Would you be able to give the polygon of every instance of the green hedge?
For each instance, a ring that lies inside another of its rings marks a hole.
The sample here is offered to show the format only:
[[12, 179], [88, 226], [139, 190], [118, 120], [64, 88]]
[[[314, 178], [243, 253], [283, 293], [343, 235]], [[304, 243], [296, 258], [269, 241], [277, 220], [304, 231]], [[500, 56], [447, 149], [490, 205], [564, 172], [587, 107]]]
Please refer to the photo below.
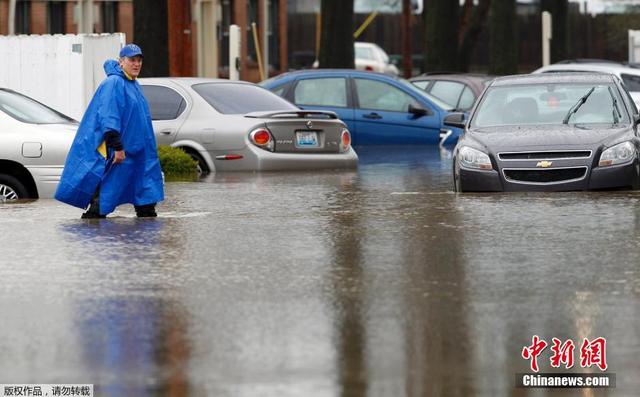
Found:
[[173, 179], [178, 176], [180, 180], [183, 177], [187, 179], [197, 178], [197, 165], [199, 164], [181, 149], [168, 146], [158, 146], [158, 153], [161, 167], [165, 175], [165, 179]]

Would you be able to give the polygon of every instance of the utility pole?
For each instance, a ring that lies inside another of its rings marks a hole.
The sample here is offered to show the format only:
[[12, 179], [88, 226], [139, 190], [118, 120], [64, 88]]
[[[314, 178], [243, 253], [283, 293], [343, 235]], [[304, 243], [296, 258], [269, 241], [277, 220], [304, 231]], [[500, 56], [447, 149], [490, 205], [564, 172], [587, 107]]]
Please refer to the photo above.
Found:
[[411, 34], [411, 4], [410, 0], [402, 0], [402, 11], [403, 13], [402, 18], [403, 22], [402, 25], [403, 59], [403, 73], [405, 78], [410, 78], [412, 75], [412, 57]]
[[8, 23], [8, 34], [10, 35], [14, 35], [15, 33], [15, 27], [16, 5], [16, 0], [10, 0], [9, 2]]

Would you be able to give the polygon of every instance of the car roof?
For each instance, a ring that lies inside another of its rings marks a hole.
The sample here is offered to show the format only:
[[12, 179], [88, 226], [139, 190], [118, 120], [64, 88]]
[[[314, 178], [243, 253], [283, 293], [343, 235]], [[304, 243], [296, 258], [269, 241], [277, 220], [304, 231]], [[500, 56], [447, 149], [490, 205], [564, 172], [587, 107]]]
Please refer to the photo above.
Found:
[[578, 63], [564, 63], [554, 64], [542, 67], [534, 71], [533, 73], [541, 73], [555, 71], [593, 71], [617, 74], [623, 73], [636, 75], [640, 75], [640, 69], [619, 64], [613, 63], [586, 63], [582, 62]]
[[396, 80], [399, 78], [382, 73], [370, 71], [366, 71], [353, 69], [326, 69], [321, 68], [317, 69], [305, 69], [284, 73], [280, 75], [273, 78], [274, 80], [278, 80], [281, 78], [292, 78], [300, 76], [311, 75], [330, 75], [347, 74], [363, 76], [374, 76], [391, 79], [392, 80]]
[[568, 73], [537, 74], [515, 75], [499, 77], [494, 80], [491, 84], [493, 86], [502, 86], [522, 84], [534, 84], [557, 83], [610, 83], [614, 81], [614, 77], [610, 74], [603, 73], [583, 72], [567, 72]]
[[181, 85], [188, 86], [196, 84], [207, 83], [223, 83], [246, 84], [252, 85], [254, 84], [249, 82], [238, 80], [232, 80], [216, 78], [188, 77], [150, 77], [148, 78], [139, 78], [138, 81], [142, 84], [146, 83], [150, 84], [155, 83], [172, 82]]
[[496, 76], [484, 74], [476, 73], [443, 72], [429, 72], [409, 79], [409, 81], [437, 80], [448, 80], [469, 81], [473, 81], [481, 83], [490, 80], [494, 79]]

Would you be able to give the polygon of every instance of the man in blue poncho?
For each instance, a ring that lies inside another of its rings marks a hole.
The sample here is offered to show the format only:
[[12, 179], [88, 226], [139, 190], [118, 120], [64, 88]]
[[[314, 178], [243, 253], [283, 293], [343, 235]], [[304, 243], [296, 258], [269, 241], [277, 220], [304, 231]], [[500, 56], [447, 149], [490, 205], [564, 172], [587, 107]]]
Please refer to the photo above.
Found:
[[83, 117], [67, 158], [55, 198], [65, 203], [84, 209], [90, 206], [81, 218], [103, 218], [121, 204], [129, 203], [134, 205], [138, 217], [156, 217], [155, 205], [164, 198], [162, 174], [157, 153], [157, 148], [148, 105], [137, 80], [142, 64], [142, 51], [136, 44], [128, 44], [121, 49], [119, 61], [109, 60], [103, 64], [107, 77], [98, 88]]

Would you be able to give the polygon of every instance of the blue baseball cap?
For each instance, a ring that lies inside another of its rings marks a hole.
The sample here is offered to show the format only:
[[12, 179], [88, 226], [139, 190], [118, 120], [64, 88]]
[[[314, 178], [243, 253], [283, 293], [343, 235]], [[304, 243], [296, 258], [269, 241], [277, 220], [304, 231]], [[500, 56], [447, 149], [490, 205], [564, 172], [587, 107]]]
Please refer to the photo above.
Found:
[[138, 45], [134, 44], [126, 44], [120, 51], [119, 55], [121, 58], [124, 57], [128, 57], [130, 58], [136, 56], [142, 56], [142, 51]]

